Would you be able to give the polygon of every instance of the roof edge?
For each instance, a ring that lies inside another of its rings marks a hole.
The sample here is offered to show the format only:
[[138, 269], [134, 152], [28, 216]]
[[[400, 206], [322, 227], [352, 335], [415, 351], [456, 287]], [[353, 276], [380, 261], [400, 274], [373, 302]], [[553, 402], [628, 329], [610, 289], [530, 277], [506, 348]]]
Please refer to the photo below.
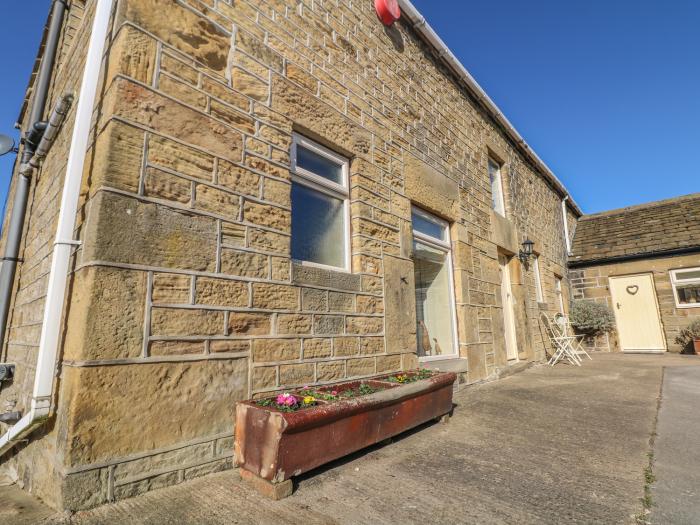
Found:
[[53, 0], [50, 5], [45, 21], [44, 26], [34, 62], [24, 93], [24, 95], [16, 122], [19, 124], [23, 121], [25, 115], [28, 109], [32, 98], [34, 94], [34, 88], [40, 67], [44, 54], [47, 37], [54, 4], [58, 0]]
[[521, 150], [525, 157], [529, 158], [562, 196], [567, 198], [567, 206], [573, 210], [579, 217], [584, 215], [581, 209], [563, 184], [553, 172], [535, 152], [471, 75], [432, 28], [427, 21], [413, 5], [410, 0], [398, 0], [402, 10], [402, 16], [407, 19], [420, 36], [437, 51], [438, 56], [458, 77], [464, 81], [467, 87], [497, 123], [501, 125], [509, 136]]
[[700, 200], [700, 193], [693, 193], [660, 200], [643, 203], [594, 213], [590, 214], [586, 214], [581, 217], [581, 220], [592, 220], [597, 218], [610, 216], [620, 214], [627, 213], [631, 211], [642, 210], [675, 203], [696, 200]]
[[629, 254], [607, 257], [602, 257], [594, 259], [578, 260], [569, 260], [566, 265], [572, 269], [616, 263], [630, 261], [645, 259], [670, 257], [678, 255], [682, 255], [700, 253], [700, 246], [693, 246], [691, 247], [676, 248], [666, 250], [652, 251], [633, 254]]

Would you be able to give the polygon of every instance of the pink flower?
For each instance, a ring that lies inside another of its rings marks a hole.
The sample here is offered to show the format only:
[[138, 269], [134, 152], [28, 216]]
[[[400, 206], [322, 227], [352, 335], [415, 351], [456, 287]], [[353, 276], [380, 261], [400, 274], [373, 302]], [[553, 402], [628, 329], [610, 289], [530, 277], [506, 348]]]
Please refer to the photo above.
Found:
[[287, 393], [279, 394], [276, 399], [276, 404], [284, 406], [292, 406], [297, 405], [298, 401], [295, 396]]
[[338, 392], [335, 390], [334, 389], [331, 393], [331, 395], [336, 396], [338, 395]]

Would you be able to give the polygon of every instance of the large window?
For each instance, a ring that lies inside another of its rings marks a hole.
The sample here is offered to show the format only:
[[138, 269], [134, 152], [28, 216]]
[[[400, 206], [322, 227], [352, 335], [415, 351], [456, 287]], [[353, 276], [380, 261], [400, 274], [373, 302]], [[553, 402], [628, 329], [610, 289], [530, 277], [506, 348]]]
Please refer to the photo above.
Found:
[[420, 209], [413, 208], [412, 215], [414, 242], [414, 266], [417, 320], [417, 339], [418, 356], [427, 359], [433, 359], [457, 354], [457, 346], [451, 253], [448, 223]]
[[502, 185], [501, 170], [501, 165], [491, 158], [488, 161], [488, 166], [492, 197], [492, 209], [501, 215], [506, 216]]
[[539, 256], [534, 257], [533, 269], [535, 281], [536, 295], [536, 300], [539, 304], [544, 302], [544, 297], [542, 284], [540, 271], [539, 260]]
[[299, 135], [294, 135], [291, 154], [292, 178], [291, 202], [292, 208], [292, 227], [291, 254], [293, 259], [308, 264], [349, 271], [350, 265], [349, 233], [348, 172], [348, 160], [338, 155], [330, 150]]
[[687, 308], [700, 307], [700, 267], [698, 268], [693, 268], [674, 270], [670, 271], [676, 305], [679, 308]]

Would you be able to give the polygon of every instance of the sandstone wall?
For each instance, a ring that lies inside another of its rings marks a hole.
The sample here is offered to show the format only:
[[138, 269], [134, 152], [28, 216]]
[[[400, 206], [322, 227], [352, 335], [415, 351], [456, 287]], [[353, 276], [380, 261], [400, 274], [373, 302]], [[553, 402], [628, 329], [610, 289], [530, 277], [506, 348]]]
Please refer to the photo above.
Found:
[[[13, 382], [0, 384], [0, 408], [3, 412], [16, 410], [26, 414], [29, 409], [34, 379], [48, 277], [67, 157], [73, 125], [74, 107], [58, 135], [42, 167], [33, 178], [30, 193], [19, 263], [17, 269], [6, 338], [0, 356], [0, 362], [16, 363], [16, 374]], [[4, 456], [0, 469], [53, 506], [60, 506], [62, 472], [61, 463], [56, 456], [56, 428], [51, 424], [37, 431], [29, 443], [18, 447], [19, 452]], [[44, 118], [49, 116], [57, 100], [64, 94], [77, 91], [80, 83], [92, 17], [92, 9], [85, 11], [82, 2], [72, 2], [72, 6], [65, 18]], [[16, 165], [6, 207], [2, 243], [4, 247], [14, 196], [17, 169]], [[29, 104], [24, 106], [20, 121], [23, 130], [29, 127], [29, 113], [33, 100], [30, 93]], [[4, 433], [8, 427], [0, 424], [0, 432]]]
[[[675, 353], [684, 351], [674, 340], [682, 329], [695, 319], [700, 318], [700, 308], [677, 308], [669, 270], [700, 266], [700, 254], [639, 260], [609, 264], [588, 266], [569, 270], [574, 299], [591, 300], [604, 303], [613, 309], [609, 286], [609, 277], [647, 273], [652, 273], [662, 324], [668, 350]], [[593, 340], [588, 340], [587, 344], [591, 349], [607, 351], [621, 351], [616, 331], [608, 335], [599, 336]]]
[[[402, 22], [388, 31], [378, 22], [371, 1], [349, 2], [121, 0], [118, 4], [84, 182], [79, 234], [82, 241], [71, 279], [56, 422], [55, 462], [63, 482], [57, 506], [75, 509], [125, 497], [230, 466], [234, 401], [288, 388], [416, 367], [411, 247], [411, 203], [447, 218], [451, 226], [460, 356], [466, 364], [468, 383], [493, 378], [507, 365], [498, 266], [498, 252], [513, 256], [527, 236], [537, 243], [546, 303], [536, 304], [533, 271], [514, 258], [510, 261], [521, 360], [541, 360], [546, 355], [537, 320], [540, 310], [555, 311], [554, 275], [566, 276], [561, 199], [412, 30]], [[305, 135], [350, 158], [352, 272], [344, 273], [299, 266], [290, 260], [290, 146], [293, 131]], [[489, 154], [501, 160], [508, 220], [493, 215], [487, 164]]]

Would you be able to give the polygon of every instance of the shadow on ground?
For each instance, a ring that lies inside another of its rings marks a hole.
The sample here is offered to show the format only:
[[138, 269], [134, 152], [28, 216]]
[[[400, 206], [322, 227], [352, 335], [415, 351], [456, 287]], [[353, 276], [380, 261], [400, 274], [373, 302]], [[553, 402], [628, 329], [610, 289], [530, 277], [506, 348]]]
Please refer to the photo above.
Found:
[[652, 356], [599, 354], [582, 366], [539, 366], [498, 382], [469, 388], [456, 395], [457, 408], [449, 424], [429, 424], [401, 436], [389, 445], [376, 446], [301, 477], [291, 498], [278, 502], [266, 501], [241, 482], [234, 471], [220, 473], [72, 516], [53, 516], [45, 524], [249, 524], [313, 524], [477, 523], [481, 524], [606, 523], [631, 523], [642, 510], [641, 499], [644, 493], [644, 468], [648, 465], [649, 439], [654, 425], [663, 366], [700, 365], [699, 358], [672, 355]]

